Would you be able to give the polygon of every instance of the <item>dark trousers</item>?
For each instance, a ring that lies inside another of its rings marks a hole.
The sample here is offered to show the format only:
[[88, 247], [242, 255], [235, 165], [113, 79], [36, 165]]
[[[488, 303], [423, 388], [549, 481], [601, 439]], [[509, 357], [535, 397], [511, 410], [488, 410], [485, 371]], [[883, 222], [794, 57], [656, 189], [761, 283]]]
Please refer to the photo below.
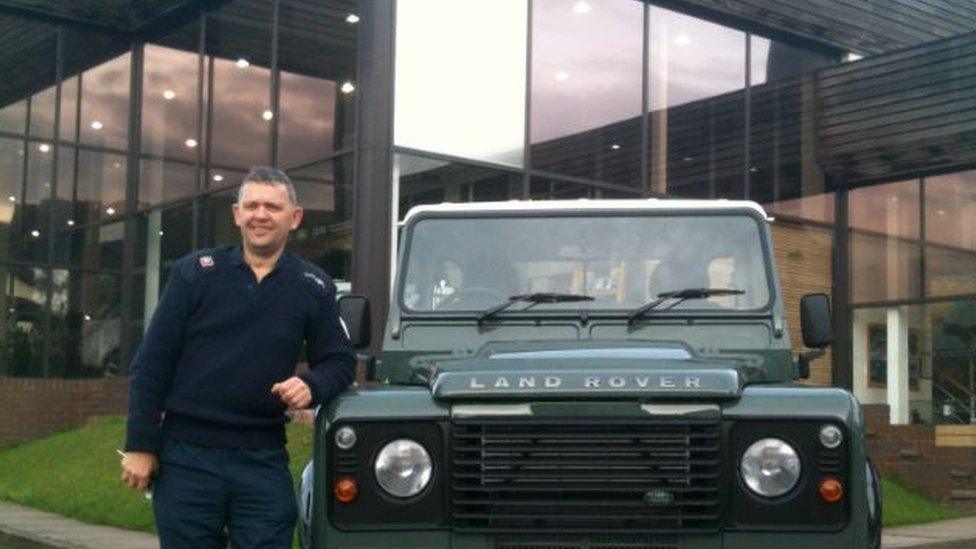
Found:
[[290, 549], [297, 515], [296, 499], [288, 466], [288, 454], [283, 448], [266, 449], [202, 447], [167, 438], [160, 457], [160, 472], [153, 484], [153, 510], [162, 549], [205, 549], [226, 547], [228, 540], [232, 548], [273, 548]]

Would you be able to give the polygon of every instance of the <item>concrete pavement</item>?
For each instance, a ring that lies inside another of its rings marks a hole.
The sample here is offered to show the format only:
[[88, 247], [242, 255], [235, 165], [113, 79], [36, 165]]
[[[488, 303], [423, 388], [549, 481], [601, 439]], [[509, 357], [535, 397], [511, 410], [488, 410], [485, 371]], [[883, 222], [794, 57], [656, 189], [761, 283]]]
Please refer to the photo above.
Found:
[[[80, 549], [158, 549], [158, 542], [153, 535], [110, 527], [89, 524], [54, 514], [0, 501], [0, 532], [59, 548]], [[883, 538], [883, 549], [976, 549], [976, 516], [959, 519], [886, 529]]]

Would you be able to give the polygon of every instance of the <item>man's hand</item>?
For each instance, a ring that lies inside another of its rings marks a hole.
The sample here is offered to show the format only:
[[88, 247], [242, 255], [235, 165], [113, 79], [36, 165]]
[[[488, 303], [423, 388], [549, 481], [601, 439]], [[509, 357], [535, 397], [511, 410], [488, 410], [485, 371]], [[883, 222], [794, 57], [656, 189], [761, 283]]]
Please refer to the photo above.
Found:
[[158, 460], [155, 454], [143, 452], [128, 452], [123, 455], [121, 462], [122, 472], [122, 481], [131, 488], [141, 491], [147, 490], [150, 485], [152, 475], [158, 471]]
[[284, 404], [293, 409], [303, 409], [308, 407], [312, 399], [311, 391], [307, 384], [296, 375], [284, 381], [274, 384], [271, 389], [271, 393], [276, 394]]

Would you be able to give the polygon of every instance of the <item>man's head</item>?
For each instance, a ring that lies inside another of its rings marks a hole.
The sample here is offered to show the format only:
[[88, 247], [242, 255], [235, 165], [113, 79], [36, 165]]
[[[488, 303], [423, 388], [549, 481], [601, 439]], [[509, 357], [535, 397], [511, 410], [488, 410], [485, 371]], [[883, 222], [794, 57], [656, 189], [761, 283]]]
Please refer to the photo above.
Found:
[[244, 247], [252, 254], [263, 256], [273, 255], [284, 248], [289, 232], [297, 228], [301, 222], [303, 211], [298, 205], [295, 190], [289, 178], [280, 170], [268, 167], [253, 168], [244, 178], [238, 192], [238, 201], [232, 206], [236, 226], [240, 227]]

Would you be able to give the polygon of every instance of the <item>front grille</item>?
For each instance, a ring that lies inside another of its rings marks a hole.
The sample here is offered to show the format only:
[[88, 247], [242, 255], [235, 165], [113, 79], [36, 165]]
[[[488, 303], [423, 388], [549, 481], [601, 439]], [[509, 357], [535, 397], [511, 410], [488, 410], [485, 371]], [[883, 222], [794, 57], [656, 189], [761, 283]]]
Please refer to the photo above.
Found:
[[536, 539], [526, 537], [502, 538], [496, 540], [493, 545], [493, 549], [678, 549], [678, 540], [672, 537], [617, 536], [583, 537], [548, 536]]
[[510, 419], [457, 419], [452, 423], [451, 484], [453, 528], [457, 531], [543, 533], [674, 533], [718, 531], [721, 519], [721, 440], [718, 419], [688, 419], [650, 418], [643, 420], [620, 421], [556, 419], [514, 421]]

